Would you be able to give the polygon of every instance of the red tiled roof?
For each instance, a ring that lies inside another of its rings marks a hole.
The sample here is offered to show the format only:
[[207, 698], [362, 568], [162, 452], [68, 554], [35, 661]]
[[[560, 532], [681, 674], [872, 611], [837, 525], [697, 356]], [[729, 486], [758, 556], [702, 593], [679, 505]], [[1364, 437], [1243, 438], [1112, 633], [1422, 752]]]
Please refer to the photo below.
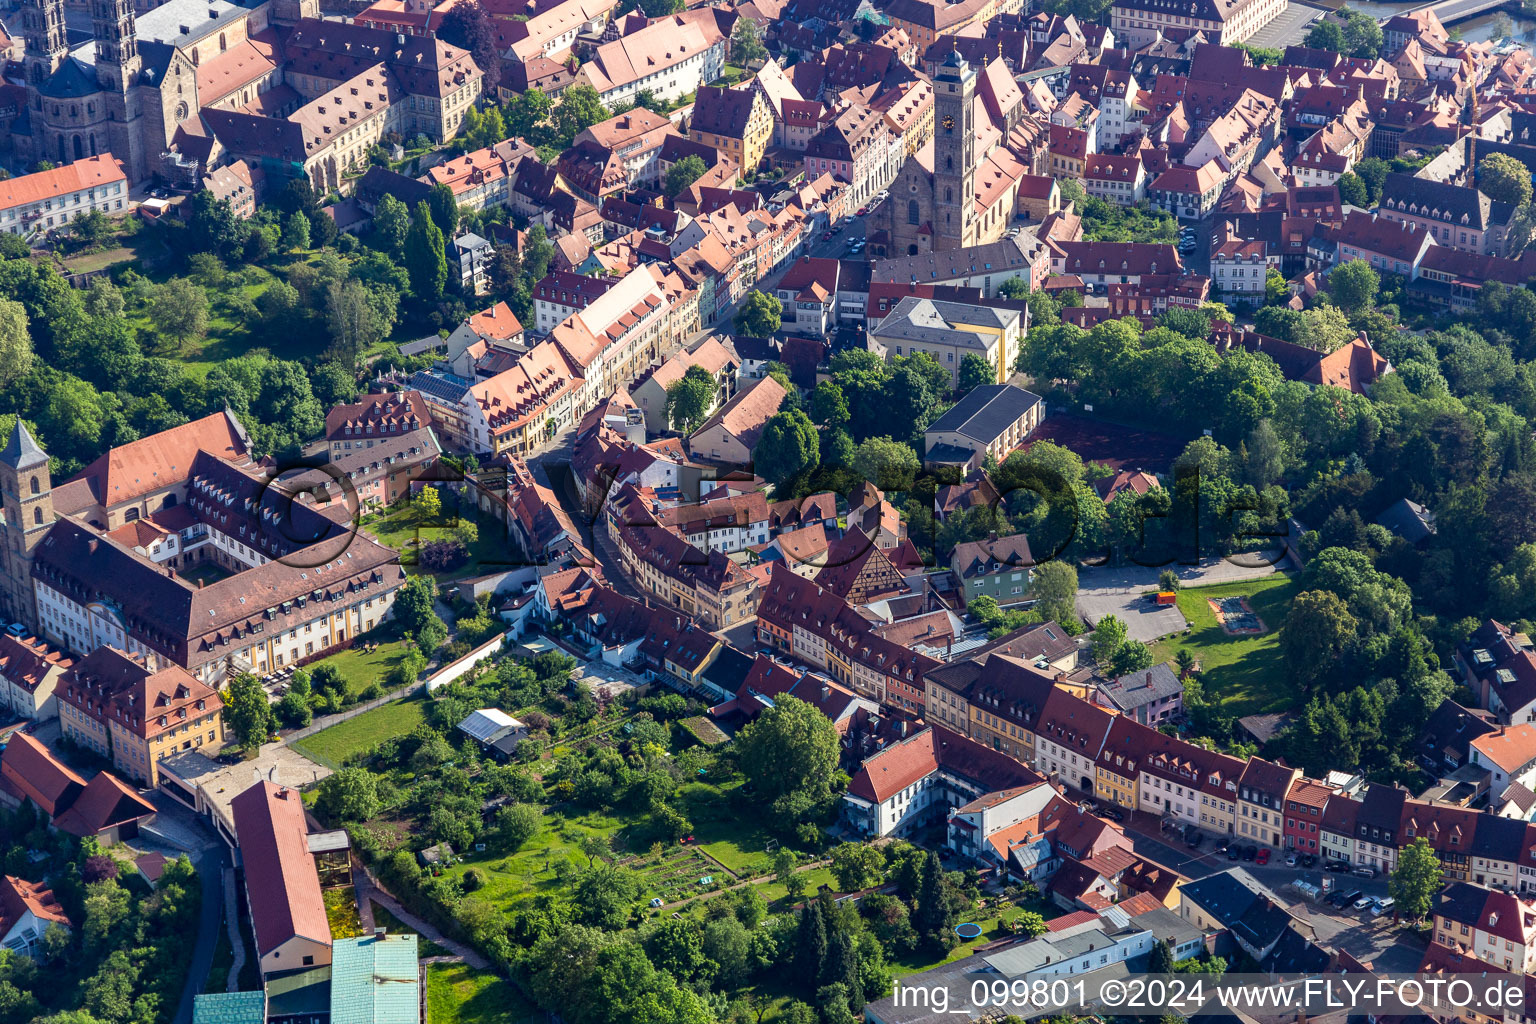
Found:
[[264, 780], [238, 794], [231, 803], [249, 895], [258, 955], [264, 956], [296, 936], [329, 945], [331, 936], [313, 856], [308, 847], [304, 812], [299, 793]]

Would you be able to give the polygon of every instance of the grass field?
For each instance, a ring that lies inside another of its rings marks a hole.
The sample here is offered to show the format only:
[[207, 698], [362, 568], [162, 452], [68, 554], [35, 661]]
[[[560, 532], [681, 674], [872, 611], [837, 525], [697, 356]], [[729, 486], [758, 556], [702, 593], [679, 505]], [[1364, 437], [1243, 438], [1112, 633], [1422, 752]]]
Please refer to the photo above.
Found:
[[463, 964], [429, 964], [427, 972], [427, 1024], [520, 1024], [547, 1019], [513, 987], [493, 973], [474, 969]]
[[738, 875], [747, 877], [770, 870], [772, 854], [767, 851], [767, 844], [772, 837], [759, 818], [743, 814], [728, 805], [729, 791], [743, 783], [737, 782], [723, 787], [694, 783], [681, 786], [679, 792], [685, 813], [694, 824], [694, 834], [697, 846]]
[[[1190, 635], [1169, 637], [1152, 646], [1154, 663], [1172, 660], [1180, 649], [1189, 649], [1199, 663], [1207, 696], [1220, 700], [1227, 712], [1239, 716], [1297, 708], [1301, 702], [1301, 691], [1285, 669], [1278, 647], [1278, 630], [1299, 587], [1293, 578], [1279, 573], [1257, 581], [1180, 590], [1177, 605], [1189, 623]], [[1253, 612], [1262, 620], [1268, 631], [1258, 636], [1229, 636], [1222, 628], [1208, 603], [1210, 599], [1245, 596]]]
[[408, 734], [424, 721], [424, 705], [422, 697], [413, 697], [376, 708], [294, 743], [294, 749], [316, 761], [334, 768], [342, 767], [348, 758], [371, 748], [386, 738]]
[[[587, 868], [588, 858], [580, 850], [580, 843], [586, 836], [598, 836], [611, 844], [625, 826], [624, 820], [594, 811], [575, 816], [544, 815], [541, 830], [515, 853], [510, 855], [492, 848], [482, 852], [462, 851], [463, 860], [447, 868], [445, 874], [459, 876], [470, 868], [477, 868], [485, 878], [485, 885], [475, 893], [476, 897], [505, 906], [536, 894], [555, 891], [561, 888], [556, 876], [556, 866], [567, 859], [578, 869]], [[615, 848], [613, 853], [618, 856], [623, 850]]]
[[[414, 510], [408, 504], [398, 503], [376, 514], [366, 517], [360, 525], [383, 544], [400, 552], [401, 562], [411, 573], [421, 571], [415, 562], [420, 545], [453, 536], [454, 524], [450, 508], [445, 504], [442, 526], [419, 526]], [[483, 519], [475, 515], [474, 520], [478, 528], [478, 537], [469, 550], [469, 561], [450, 573], [432, 573], [440, 582], [466, 578], [503, 568], [512, 568], [522, 564], [522, 558], [511, 547], [500, 525], [496, 521]]]
[[334, 666], [347, 681], [348, 692], [355, 696], [375, 681], [382, 687], [387, 687], [389, 674], [406, 655], [406, 646], [398, 638], [398, 630], [392, 622], [385, 622], [360, 639], [378, 645], [373, 651], [366, 651], [361, 648], [350, 648], [308, 665], [311, 670], [322, 663]]

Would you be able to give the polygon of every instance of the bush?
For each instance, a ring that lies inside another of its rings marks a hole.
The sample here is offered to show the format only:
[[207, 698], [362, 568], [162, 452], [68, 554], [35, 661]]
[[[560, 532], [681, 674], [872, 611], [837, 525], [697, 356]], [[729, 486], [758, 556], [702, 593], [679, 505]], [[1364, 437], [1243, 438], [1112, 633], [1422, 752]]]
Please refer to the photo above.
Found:
[[371, 683], [360, 692], [359, 697], [359, 701], [366, 701], [376, 699], [383, 695], [383, 690], [377, 681]]
[[435, 572], [447, 572], [455, 570], [462, 566], [469, 560], [469, 549], [459, 540], [455, 538], [429, 542], [422, 547], [419, 558], [420, 563], [423, 567]]
[[461, 881], [465, 892], [474, 892], [484, 887], [485, 882], [485, 877], [482, 872], [475, 868], [471, 868], [466, 870]]

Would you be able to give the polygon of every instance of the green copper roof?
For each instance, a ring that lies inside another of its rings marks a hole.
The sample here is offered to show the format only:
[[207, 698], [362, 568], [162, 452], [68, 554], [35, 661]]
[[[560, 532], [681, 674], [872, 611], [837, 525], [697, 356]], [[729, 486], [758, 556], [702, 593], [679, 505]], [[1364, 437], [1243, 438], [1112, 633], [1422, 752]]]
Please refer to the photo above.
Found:
[[193, 1024], [264, 1024], [266, 1008], [265, 994], [261, 991], [224, 992], [195, 995]]
[[417, 938], [414, 934], [353, 937], [333, 943], [331, 1002], [331, 1024], [419, 1024], [420, 1002]]

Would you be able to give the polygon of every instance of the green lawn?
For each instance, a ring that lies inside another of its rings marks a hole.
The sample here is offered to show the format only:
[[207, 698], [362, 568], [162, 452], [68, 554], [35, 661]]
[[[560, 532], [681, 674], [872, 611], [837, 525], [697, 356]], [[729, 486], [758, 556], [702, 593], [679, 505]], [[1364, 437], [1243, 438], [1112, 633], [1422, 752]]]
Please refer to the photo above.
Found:
[[427, 1024], [517, 1024], [546, 1018], [519, 991], [491, 972], [473, 969], [465, 964], [429, 964], [427, 972]]
[[[385, 545], [399, 551], [402, 565], [410, 572], [420, 571], [416, 563], [417, 553], [421, 544], [453, 536], [455, 524], [450, 504], [445, 503], [441, 526], [423, 526], [418, 523], [414, 510], [407, 503], [398, 503], [363, 519], [361, 526]], [[520, 556], [512, 550], [500, 524], [493, 519], [485, 519], [471, 512], [478, 529], [478, 537], [470, 547], [469, 560], [453, 572], [432, 574], [441, 582], [463, 579], [519, 564]]]
[[[558, 891], [561, 887], [557, 879], [556, 866], [567, 859], [577, 869], [587, 868], [588, 860], [578, 846], [584, 837], [595, 834], [611, 843], [627, 824], [621, 819], [594, 811], [577, 816], [545, 815], [541, 830], [515, 853], [508, 855], [490, 842], [486, 851], [462, 850], [462, 861], [447, 868], [445, 874], [458, 877], [471, 868], [477, 868], [484, 878], [484, 886], [475, 893], [476, 897], [505, 906], [535, 894]], [[624, 852], [615, 848], [614, 856]]]
[[333, 665], [346, 680], [348, 692], [355, 696], [375, 682], [387, 688], [390, 673], [404, 657], [407, 650], [392, 622], [386, 622], [363, 636], [361, 640], [378, 645], [374, 650], [368, 651], [360, 647], [349, 648], [307, 665], [311, 671], [321, 664]]
[[697, 846], [738, 875], [746, 877], [771, 870], [772, 855], [766, 851], [766, 844], [772, 837], [760, 818], [742, 814], [728, 803], [729, 791], [743, 784], [739, 781], [722, 787], [699, 783], [684, 784], [679, 790], [684, 812], [693, 823]]
[[179, 575], [190, 582], [208, 584], [227, 578], [234, 574], [215, 563], [206, 561], [192, 567], [178, 570]]
[[[1299, 587], [1292, 577], [1279, 573], [1259, 581], [1180, 590], [1177, 604], [1190, 625], [1190, 635], [1165, 638], [1152, 647], [1154, 663], [1172, 660], [1181, 648], [1188, 648], [1198, 660], [1206, 693], [1223, 704], [1226, 711], [1236, 716], [1283, 711], [1301, 706], [1302, 692], [1284, 667], [1278, 648], [1278, 630]], [[1262, 620], [1269, 632], [1255, 636], [1228, 636], [1217, 621], [1208, 599], [1245, 596], [1253, 612]]]
[[320, 763], [336, 768], [341, 767], [349, 757], [367, 750], [386, 738], [408, 734], [424, 721], [424, 700], [418, 696], [381, 706], [294, 743], [294, 749]]

